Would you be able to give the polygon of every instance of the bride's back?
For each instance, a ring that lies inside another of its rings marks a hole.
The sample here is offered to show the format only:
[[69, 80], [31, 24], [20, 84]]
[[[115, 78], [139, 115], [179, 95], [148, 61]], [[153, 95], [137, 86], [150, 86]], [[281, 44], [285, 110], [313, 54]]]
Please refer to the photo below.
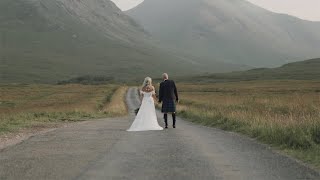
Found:
[[143, 94], [145, 96], [151, 97], [154, 93], [155, 95], [155, 88], [152, 86], [149, 85], [144, 87], [141, 89], [141, 94]]
[[156, 89], [152, 86], [148, 85], [149, 86], [146, 86], [142, 88], [142, 92], [148, 93], [156, 91], [154, 90]]

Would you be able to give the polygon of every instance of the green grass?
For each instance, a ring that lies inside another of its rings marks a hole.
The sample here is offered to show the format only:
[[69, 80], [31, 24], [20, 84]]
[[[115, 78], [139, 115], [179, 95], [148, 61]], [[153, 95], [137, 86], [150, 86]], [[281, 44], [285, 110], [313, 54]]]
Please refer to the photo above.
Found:
[[179, 84], [178, 87], [181, 93], [181, 102], [178, 108], [179, 115], [193, 122], [207, 126], [216, 127], [225, 130], [241, 133], [281, 150], [291, 155], [320, 169], [320, 93], [316, 90], [320, 89], [320, 81], [252, 81], [250, 82], [203, 84], [194, 85], [190, 84]]
[[[124, 98], [118, 98], [125, 95], [126, 91], [126, 88], [118, 85], [78, 85], [74, 84], [64, 85], [27, 85], [20, 84], [16, 85], [0, 85], [0, 134], [17, 131], [24, 128], [43, 127], [50, 127], [65, 122], [72, 122], [107, 117], [112, 117], [120, 115], [126, 115], [127, 111], [125, 105]], [[115, 97], [117, 102], [118, 103], [113, 102]], [[120, 104], [122, 108], [118, 108]]]
[[74, 111], [71, 111], [67, 112], [34, 112], [20, 113], [13, 115], [1, 115], [0, 118], [0, 134], [2, 134], [10, 132], [14, 132], [23, 128], [44, 127], [49, 127], [53, 125], [55, 125], [62, 122], [74, 122], [86, 120], [88, 119], [99, 118], [103, 117], [103, 115], [101, 114], [96, 113], [80, 112]]

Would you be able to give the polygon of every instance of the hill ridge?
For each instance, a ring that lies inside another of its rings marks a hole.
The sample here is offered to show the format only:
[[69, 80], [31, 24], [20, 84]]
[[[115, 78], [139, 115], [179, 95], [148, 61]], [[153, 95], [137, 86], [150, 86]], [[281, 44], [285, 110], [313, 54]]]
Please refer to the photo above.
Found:
[[308, 60], [296, 62], [286, 64], [276, 68], [257, 68], [245, 71], [237, 71], [229, 73], [222, 73], [210, 74], [199, 76], [195, 76], [186, 80], [185, 78], [181, 78], [182, 81], [197, 82], [226, 82], [241, 81], [264, 80], [320, 80], [320, 58], [317, 58]]
[[[190, 73], [195, 74], [213, 69], [219, 72], [238, 69], [236, 65], [211, 62], [211, 65], [198, 63], [197, 59], [188, 57], [159, 47], [154, 43], [149, 34], [145, 32], [143, 28], [130, 17], [122, 12], [114, 3], [108, 0], [94, 0], [90, 1], [78, 0], [0, 0], [0, 83], [54, 83], [58, 81], [86, 75], [111, 77], [117, 81], [127, 80], [160, 74], [164, 71], [181, 75]], [[166, 66], [170, 64], [179, 64], [179, 66]]]
[[221, 61], [257, 67], [276, 67], [283, 64], [304, 59], [309, 59], [319, 57], [320, 39], [320, 22], [315, 22], [305, 21], [292, 16], [274, 13], [253, 4], [244, 0], [217, 0], [213, 1], [207, 0], [146, 0], [136, 7], [125, 12], [139, 22], [148, 31], [167, 46], [169, 45], [181, 51], [187, 51], [198, 57], [205, 57]]

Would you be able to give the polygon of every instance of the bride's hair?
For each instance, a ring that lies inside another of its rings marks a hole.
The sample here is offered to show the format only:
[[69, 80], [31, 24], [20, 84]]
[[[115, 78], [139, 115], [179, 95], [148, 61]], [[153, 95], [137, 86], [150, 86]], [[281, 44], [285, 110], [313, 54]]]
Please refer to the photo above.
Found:
[[144, 80], [142, 87], [142, 88], [147, 86], [151, 86], [152, 84], [152, 79], [150, 77], [146, 77]]

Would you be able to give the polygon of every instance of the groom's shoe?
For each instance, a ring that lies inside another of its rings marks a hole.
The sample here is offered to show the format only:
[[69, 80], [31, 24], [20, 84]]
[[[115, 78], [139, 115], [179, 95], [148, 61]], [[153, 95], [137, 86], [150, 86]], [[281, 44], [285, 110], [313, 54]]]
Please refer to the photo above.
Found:
[[173, 128], [176, 128], [175, 124], [174, 126], [173, 124]]
[[165, 124], [165, 128], [167, 129], [168, 128], [168, 124], [166, 122]]

